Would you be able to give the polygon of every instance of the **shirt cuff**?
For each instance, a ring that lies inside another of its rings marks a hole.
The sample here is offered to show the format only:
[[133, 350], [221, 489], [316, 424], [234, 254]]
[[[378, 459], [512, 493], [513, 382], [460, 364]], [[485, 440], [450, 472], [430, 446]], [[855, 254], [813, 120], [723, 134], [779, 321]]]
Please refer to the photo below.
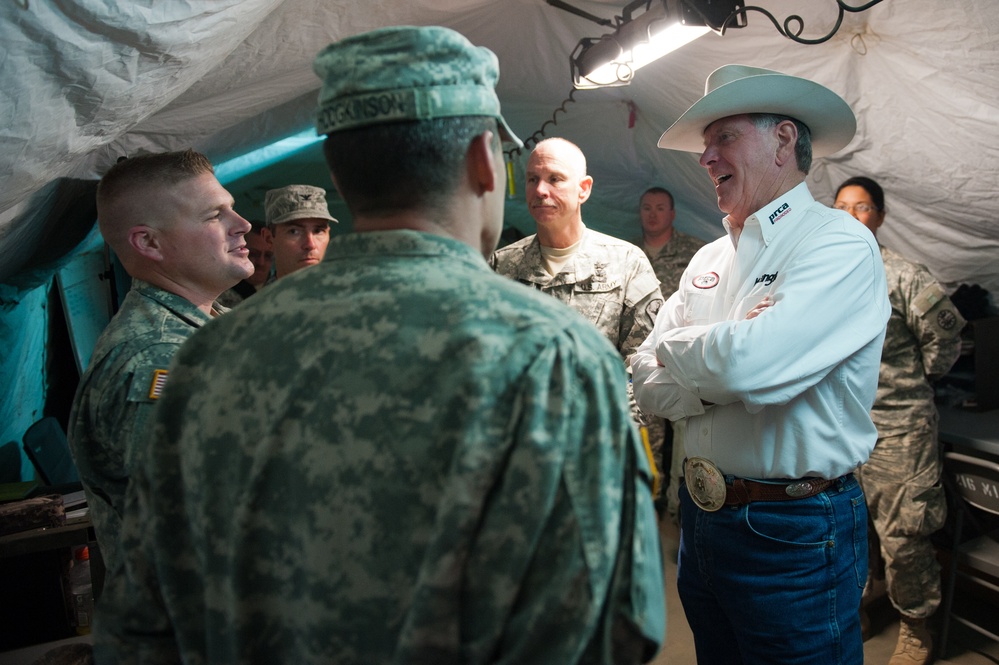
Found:
[[645, 413], [649, 413], [672, 420], [704, 414], [705, 410], [701, 399], [695, 394], [679, 385], [664, 367], [659, 367], [654, 357], [637, 353], [632, 362], [634, 395], [639, 408]]

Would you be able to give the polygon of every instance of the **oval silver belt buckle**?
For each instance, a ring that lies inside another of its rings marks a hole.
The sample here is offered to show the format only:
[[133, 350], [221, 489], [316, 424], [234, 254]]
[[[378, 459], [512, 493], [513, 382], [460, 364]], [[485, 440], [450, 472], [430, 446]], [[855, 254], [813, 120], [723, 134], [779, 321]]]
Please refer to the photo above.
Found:
[[695, 504], [707, 512], [714, 512], [724, 506], [727, 492], [724, 476], [715, 464], [705, 458], [693, 457], [686, 460], [684, 474], [688, 491]]
[[789, 496], [795, 498], [800, 498], [812, 493], [813, 489], [812, 483], [808, 481], [800, 481], [788, 485], [785, 489], [785, 493]]

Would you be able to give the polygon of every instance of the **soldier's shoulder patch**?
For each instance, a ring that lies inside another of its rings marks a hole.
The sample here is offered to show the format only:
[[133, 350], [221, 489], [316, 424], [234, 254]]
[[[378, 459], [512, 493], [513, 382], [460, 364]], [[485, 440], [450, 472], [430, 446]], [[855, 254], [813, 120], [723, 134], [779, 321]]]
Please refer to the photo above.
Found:
[[964, 325], [957, 325], [960, 319], [956, 307], [952, 306], [941, 307], [937, 313], [935, 318], [935, 322], [938, 328], [948, 336], [953, 337], [960, 333]]
[[647, 306], [647, 314], [653, 322], [656, 320], [658, 313], [665, 301], [659, 298], [655, 298], [649, 302]]
[[924, 316], [939, 303], [947, 297], [942, 287], [938, 283], [933, 283], [922, 290], [912, 302], [911, 307], [918, 316]]

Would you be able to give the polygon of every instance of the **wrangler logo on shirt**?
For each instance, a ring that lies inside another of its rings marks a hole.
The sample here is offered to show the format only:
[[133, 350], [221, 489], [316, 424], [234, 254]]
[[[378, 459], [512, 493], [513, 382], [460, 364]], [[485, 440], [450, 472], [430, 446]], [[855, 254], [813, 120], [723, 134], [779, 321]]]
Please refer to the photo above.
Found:
[[770, 223], [773, 224], [782, 217], [790, 212], [788, 203], [784, 203], [772, 213], [770, 214], [769, 219]]
[[775, 272], [772, 274], [764, 274], [756, 278], [754, 284], [758, 284], [762, 283], [767, 286], [771, 285], [776, 279], [779, 273], [780, 272]]

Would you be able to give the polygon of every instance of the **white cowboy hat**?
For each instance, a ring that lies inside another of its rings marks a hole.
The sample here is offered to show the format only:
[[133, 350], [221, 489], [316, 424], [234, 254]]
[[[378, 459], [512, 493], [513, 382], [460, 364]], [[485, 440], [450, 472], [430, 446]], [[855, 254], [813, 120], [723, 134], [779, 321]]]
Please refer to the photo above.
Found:
[[732, 64], [722, 66], [711, 73], [706, 80], [704, 96], [690, 107], [659, 139], [658, 147], [699, 153], [704, 151], [703, 132], [714, 121], [729, 116], [750, 113], [771, 113], [791, 117], [805, 124], [811, 132], [813, 156], [817, 158], [837, 152], [851, 141], [856, 131], [856, 118], [848, 104], [834, 92], [812, 81], [761, 68]]

